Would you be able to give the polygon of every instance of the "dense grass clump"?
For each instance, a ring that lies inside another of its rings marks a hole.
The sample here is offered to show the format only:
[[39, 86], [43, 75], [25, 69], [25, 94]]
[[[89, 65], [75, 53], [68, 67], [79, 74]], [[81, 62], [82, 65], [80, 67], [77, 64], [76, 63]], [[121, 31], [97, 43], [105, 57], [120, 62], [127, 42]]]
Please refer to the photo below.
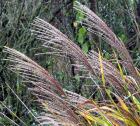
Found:
[[[28, 32], [31, 31], [32, 35], [27, 40], [35, 37], [35, 42], [39, 42], [42, 44], [42, 48], [38, 49], [37, 47], [36, 56], [44, 57], [46, 54], [50, 58], [56, 58], [64, 60], [68, 62], [70, 68], [74, 69], [74, 78], [81, 83], [80, 92], [75, 92], [69, 88], [67, 88], [65, 84], [61, 84], [50, 72], [47, 65], [47, 69], [38, 64], [38, 63], [24, 54], [12, 48], [9, 48], [7, 45], [2, 48], [2, 53], [3, 57], [2, 63], [6, 64], [8, 71], [5, 71], [6, 75], [13, 73], [15, 78], [17, 78], [16, 87], [16, 91], [3, 79], [8, 90], [7, 93], [11, 92], [17, 101], [14, 105], [25, 108], [24, 112], [15, 111], [5, 104], [6, 100], [1, 101], [0, 123], [6, 125], [44, 125], [51, 126], [49, 125], [58, 126], [103, 126], [140, 126], [140, 96], [139, 92], [140, 88], [140, 74], [138, 68], [134, 65], [133, 60], [124, 44], [107, 25], [106, 23], [87, 7], [78, 2], [74, 2], [74, 8], [81, 17], [74, 24], [76, 28], [79, 25], [83, 27], [79, 30], [79, 34], [85, 35], [89, 34], [92, 35], [94, 34], [108, 44], [114, 57], [113, 61], [106, 58], [100, 48], [86, 50], [86, 45], [81, 48], [66, 35], [61, 32], [55, 27], [46, 21], [38, 17], [34, 19]], [[85, 38], [78, 35], [78, 40], [81, 45], [84, 42]], [[32, 120], [26, 123], [25, 115], [27, 111], [27, 116]], [[32, 100], [29, 104], [28, 98], [24, 98], [24, 96], [29, 96]], [[24, 95], [24, 90], [26, 90], [28, 94]], [[62, 62], [62, 66], [67, 64]], [[70, 73], [72, 71], [64, 71]], [[86, 83], [84, 85], [81, 80]], [[76, 82], [72, 84], [76, 86]], [[19, 83], [25, 83], [23, 85]], [[13, 101], [9, 100], [7, 101], [11, 102]], [[7, 111], [4, 110], [5, 107]]]

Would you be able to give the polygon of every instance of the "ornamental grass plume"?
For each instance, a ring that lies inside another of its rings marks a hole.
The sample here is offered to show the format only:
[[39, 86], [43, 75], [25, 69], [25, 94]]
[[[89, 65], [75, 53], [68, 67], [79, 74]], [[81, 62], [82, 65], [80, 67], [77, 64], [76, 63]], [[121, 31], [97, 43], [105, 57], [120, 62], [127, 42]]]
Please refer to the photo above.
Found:
[[123, 42], [121, 42], [108, 26], [107, 26], [105, 22], [101, 19], [92, 11], [87, 7], [83, 5], [76, 1], [74, 5], [74, 8], [84, 14], [85, 18], [80, 23], [86, 27], [87, 27], [87, 30], [92, 33], [96, 34], [103, 38], [106, 42], [117, 50], [120, 55], [121, 53], [120, 57], [121, 55], [122, 60], [121, 62], [124, 67], [127, 68], [128, 71], [130, 76], [131, 76], [138, 82], [136, 83], [140, 83], [140, 78], [133, 64], [133, 61], [130, 55]]
[[9, 61], [9, 65], [8, 69], [19, 74], [23, 78], [25, 83], [32, 84], [28, 88], [31, 92], [36, 98], [37, 104], [42, 111], [37, 118], [39, 121], [38, 125], [68, 126], [90, 126], [94, 125], [101, 126], [140, 126], [140, 118], [139, 113], [140, 109], [139, 94], [139, 75], [136, 70], [133, 64], [133, 61], [124, 45], [116, 36], [106, 24], [93, 12], [85, 6], [77, 2], [75, 2], [74, 8], [79, 11], [82, 12], [85, 16], [82, 23], [89, 31], [99, 35], [109, 44], [113, 47], [119, 52], [122, 52], [121, 56], [122, 60], [122, 65], [127, 68], [129, 72], [129, 76], [124, 74], [120, 64], [118, 60], [116, 59], [118, 67], [113, 64], [104, 58], [100, 50], [98, 52], [91, 50], [88, 54], [84, 54], [80, 48], [65, 35], [56, 28], [47, 22], [42, 19], [37, 18], [33, 21], [31, 30], [35, 37], [42, 42], [43, 47], [49, 49], [49, 52], [45, 52], [45, 54], [69, 57], [73, 58], [76, 64], [72, 64], [82, 73], [85, 78], [89, 78], [94, 86], [95, 79], [100, 80], [102, 84], [98, 84], [99, 89], [102, 89], [101, 93], [107, 94], [102, 101], [98, 101], [98, 99], [89, 99], [82, 96], [71, 91], [66, 90], [62, 88], [61, 84], [51, 76], [47, 70], [42, 67], [25, 55], [15, 50], [5, 46], [3, 52], [8, 54], [8, 56], [5, 60]]

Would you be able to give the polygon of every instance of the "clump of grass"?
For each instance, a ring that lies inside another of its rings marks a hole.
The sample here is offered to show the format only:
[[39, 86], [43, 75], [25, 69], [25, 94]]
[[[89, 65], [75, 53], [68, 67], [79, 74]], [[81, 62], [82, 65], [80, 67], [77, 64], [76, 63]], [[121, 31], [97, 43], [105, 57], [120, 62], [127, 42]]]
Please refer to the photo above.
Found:
[[93, 50], [88, 53], [90, 54], [84, 54], [80, 48], [65, 35], [53, 26], [45, 21], [39, 18], [35, 19], [32, 25], [32, 32], [36, 38], [43, 42], [43, 47], [48, 48], [50, 52], [44, 52], [47, 54], [55, 55], [65, 57], [71, 57], [75, 62], [74, 66], [76, 66], [80, 72], [84, 74], [85, 78], [87, 78], [94, 82], [95, 78], [101, 80], [102, 85], [96, 85], [100, 91], [102, 97], [102, 101], [95, 100], [86, 98], [79, 95], [73, 92], [63, 89], [59, 83], [43, 68], [35, 62], [23, 54], [13, 49], [7, 48], [9, 47], [4, 47], [4, 52], [10, 56], [6, 59], [10, 62], [9, 69], [16, 73], [18, 70], [18, 74], [24, 78], [24, 82], [33, 85], [28, 88], [36, 98], [38, 104], [42, 111], [36, 120], [39, 125], [50, 124], [56, 126], [90, 126], [94, 125], [111, 126], [118, 125], [139, 126], [140, 124], [140, 118], [139, 113], [140, 109], [139, 94], [139, 75], [134, 66], [131, 58], [127, 50], [122, 42], [118, 40], [116, 36], [110, 29], [99, 17], [86, 7], [75, 1], [75, 6], [76, 10], [80, 11], [86, 16], [82, 24], [86, 26], [88, 30], [102, 36], [107, 42], [119, 52], [122, 51], [122, 65], [128, 69], [129, 75], [124, 74], [119, 61], [116, 59], [118, 67], [117, 67], [110, 62], [103, 58], [101, 51], [97, 52]]

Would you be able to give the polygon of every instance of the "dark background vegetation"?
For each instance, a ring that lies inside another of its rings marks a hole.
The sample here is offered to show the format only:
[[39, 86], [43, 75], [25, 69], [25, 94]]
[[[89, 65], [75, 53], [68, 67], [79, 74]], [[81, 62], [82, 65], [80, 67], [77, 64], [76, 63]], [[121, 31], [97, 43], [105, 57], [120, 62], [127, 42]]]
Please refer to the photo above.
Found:
[[[0, 52], [4, 46], [6, 46], [14, 48], [30, 57], [46, 68], [49, 72], [55, 76], [63, 86], [65, 88], [86, 96], [87, 95], [91, 95], [94, 91], [94, 87], [88, 88], [89, 82], [82, 79], [80, 81], [78, 76], [76, 76], [76, 70], [72, 67], [71, 69], [70, 64], [73, 64], [73, 60], [65, 58], [61, 59], [61, 60], [57, 57], [47, 55], [36, 55], [34, 54], [48, 51], [41, 47], [41, 42], [39, 42], [31, 35], [30, 28], [31, 24], [35, 17], [40, 17], [47, 21], [56, 27], [82, 48], [82, 50], [86, 53], [92, 49], [98, 50], [97, 49], [99, 46], [105, 56], [108, 60], [114, 58], [110, 52], [112, 51], [108, 45], [103, 43], [103, 40], [96, 36], [92, 34], [88, 34], [86, 30], [82, 26], [75, 24], [78, 19], [80, 14], [73, 10], [73, 0], [0, 0]], [[140, 20], [140, 0], [80, 0], [78, 1], [86, 5], [105, 21], [108, 25], [123, 42], [124, 42], [132, 57], [136, 67], [140, 68], [140, 34], [139, 30]], [[13, 90], [19, 97], [28, 107], [35, 115], [38, 114], [35, 104], [33, 103], [34, 99], [24, 85], [22, 84], [21, 79], [9, 71], [7, 69], [7, 64], [2, 60], [0, 60], [0, 112], [4, 113], [13, 120], [17, 121], [17, 119], [7, 110], [6, 106], [10, 109], [28, 125], [34, 125], [34, 120], [31, 114], [27, 110], [15, 96], [13, 93]], [[11, 124], [0, 116], [0, 125], [4, 125], [8, 126]], [[0, 54], [0, 59], [3, 59], [5, 56], [1, 51]], [[88, 86], [83, 86], [83, 83]]]

